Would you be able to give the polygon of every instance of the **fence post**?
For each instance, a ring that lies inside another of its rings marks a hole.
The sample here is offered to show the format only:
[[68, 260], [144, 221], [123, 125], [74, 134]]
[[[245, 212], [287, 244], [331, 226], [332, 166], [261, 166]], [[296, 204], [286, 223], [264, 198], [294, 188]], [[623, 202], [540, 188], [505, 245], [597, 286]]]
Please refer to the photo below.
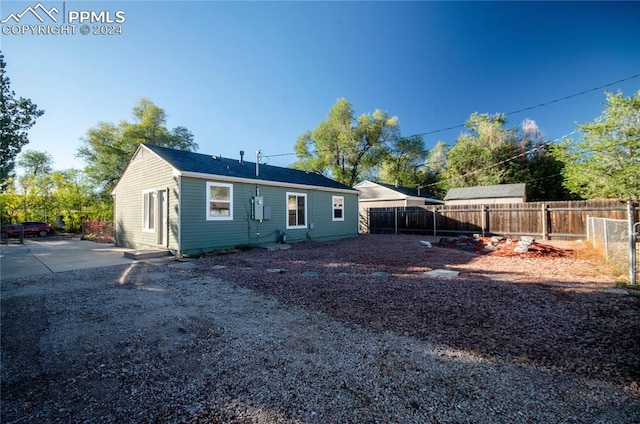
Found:
[[433, 218], [433, 235], [436, 236], [437, 234], [437, 222], [436, 213], [437, 211], [436, 206], [432, 206]]
[[609, 258], [609, 237], [607, 225], [607, 220], [606, 218], [602, 220], [603, 224], [604, 244], [605, 254], [605, 258], [608, 262]]
[[636, 245], [635, 247], [634, 220], [635, 222], [634, 211], [634, 206], [632, 200], [627, 200], [628, 226], [629, 248], [630, 285], [635, 286], [636, 282], [635, 268], [636, 266], [635, 262], [636, 258], [635, 251]]
[[543, 201], [541, 206], [542, 220], [542, 236], [544, 241], [546, 241], [548, 232], [547, 229], [547, 215], [546, 210], [547, 206]]
[[398, 207], [395, 207], [394, 210], [395, 229], [395, 234], [398, 234]]
[[485, 206], [486, 205], [481, 205], [481, 222], [482, 232], [482, 236], [485, 237], [485, 233], [487, 224], [487, 212]]

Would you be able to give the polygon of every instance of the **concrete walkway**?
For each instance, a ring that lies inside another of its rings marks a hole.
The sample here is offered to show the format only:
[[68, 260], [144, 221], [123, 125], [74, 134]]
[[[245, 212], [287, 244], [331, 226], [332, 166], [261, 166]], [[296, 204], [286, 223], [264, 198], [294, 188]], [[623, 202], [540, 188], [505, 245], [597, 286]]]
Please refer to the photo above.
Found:
[[118, 248], [110, 244], [98, 243], [84, 240], [70, 239], [54, 240], [32, 239], [26, 238], [24, 244], [17, 244], [13, 240], [8, 244], [0, 244], [0, 279], [3, 280], [41, 275], [66, 271], [131, 263], [133, 260], [124, 257], [124, 252], [131, 249]]

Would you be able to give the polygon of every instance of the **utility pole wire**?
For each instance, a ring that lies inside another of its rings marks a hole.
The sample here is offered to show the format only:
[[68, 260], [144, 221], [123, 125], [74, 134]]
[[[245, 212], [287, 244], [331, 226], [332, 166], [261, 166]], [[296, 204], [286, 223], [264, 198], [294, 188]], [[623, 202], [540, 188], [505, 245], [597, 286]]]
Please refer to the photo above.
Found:
[[[601, 89], [623, 82], [640, 77], [640, 73], [639, 73], [611, 82], [559, 98], [532, 106], [527, 107], [506, 113], [505, 116], [511, 115], [539, 108], [563, 101]], [[418, 133], [403, 137], [401, 138], [407, 138], [434, 134], [460, 128], [464, 128], [465, 124], [459, 124], [457, 125], [451, 126], [444, 128]], [[285, 153], [281, 154], [266, 155], [263, 157], [278, 157], [296, 155], [296, 153]], [[317, 151], [312, 153], [318, 153]]]

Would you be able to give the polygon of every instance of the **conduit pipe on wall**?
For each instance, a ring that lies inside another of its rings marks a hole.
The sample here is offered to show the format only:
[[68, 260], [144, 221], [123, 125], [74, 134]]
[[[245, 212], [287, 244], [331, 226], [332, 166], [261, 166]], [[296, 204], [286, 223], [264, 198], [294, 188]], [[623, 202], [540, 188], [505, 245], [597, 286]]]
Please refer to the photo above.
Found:
[[261, 150], [257, 150], [256, 153], [256, 173], [255, 171], [256, 177], [259, 177], [259, 166], [260, 158], [262, 154]]

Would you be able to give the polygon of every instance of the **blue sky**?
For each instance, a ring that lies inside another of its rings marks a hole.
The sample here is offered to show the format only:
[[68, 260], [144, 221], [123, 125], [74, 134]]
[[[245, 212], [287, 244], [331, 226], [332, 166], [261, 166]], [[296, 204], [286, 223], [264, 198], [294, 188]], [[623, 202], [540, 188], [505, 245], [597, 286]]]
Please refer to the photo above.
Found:
[[[31, 99], [46, 111], [30, 132], [30, 142], [24, 149], [45, 150], [53, 155], [55, 169], [81, 168], [85, 165], [74, 156], [86, 131], [101, 121], [132, 120], [131, 111], [138, 99], [146, 96], [168, 113], [168, 127], [185, 126], [194, 134], [200, 152], [237, 158], [239, 150], [245, 150], [250, 161], [258, 148], [264, 152], [270, 164], [286, 166], [294, 162], [293, 147], [298, 136], [323, 121], [337, 98], [346, 97], [358, 115], [382, 109], [399, 118], [402, 135], [430, 132], [464, 123], [472, 113], [507, 113], [557, 99], [640, 74], [640, 2], [275, 2], [150, 1], [109, 2], [41, 1], [45, 8], [57, 7], [59, 17], [72, 11], [125, 12], [121, 35], [79, 34], [60, 35], [2, 34], [1, 45], [13, 91]], [[605, 88], [542, 107], [508, 116], [509, 126], [516, 127], [526, 118], [535, 120], [550, 141], [560, 137], [602, 114]], [[0, 19], [37, 5], [37, 1], [1, 2]], [[428, 149], [440, 140], [453, 144], [462, 129], [458, 128], [424, 136]], [[640, 88], [640, 76], [606, 88], [630, 95]], [[35, 17], [26, 14], [19, 24], [37, 24]]]

